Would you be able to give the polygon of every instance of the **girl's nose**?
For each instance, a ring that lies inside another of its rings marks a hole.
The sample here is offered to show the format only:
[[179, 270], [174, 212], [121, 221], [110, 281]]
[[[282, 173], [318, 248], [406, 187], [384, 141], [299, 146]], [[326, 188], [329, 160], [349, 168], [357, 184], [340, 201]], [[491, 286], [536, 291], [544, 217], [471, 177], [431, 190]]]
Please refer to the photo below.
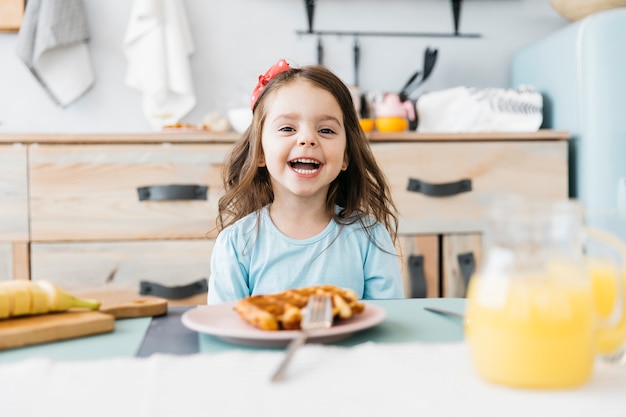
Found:
[[318, 144], [317, 139], [312, 136], [308, 135], [303, 136], [305, 137], [299, 138], [298, 143], [299, 146], [307, 146], [314, 147]]

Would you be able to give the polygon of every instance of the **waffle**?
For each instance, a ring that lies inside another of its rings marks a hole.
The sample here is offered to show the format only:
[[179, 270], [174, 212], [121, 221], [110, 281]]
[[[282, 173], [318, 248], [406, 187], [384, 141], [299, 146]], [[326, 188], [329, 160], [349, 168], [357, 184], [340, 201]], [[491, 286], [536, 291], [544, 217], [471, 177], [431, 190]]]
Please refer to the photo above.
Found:
[[266, 331], [289, 330], [299, 330], [302, 317], [302, 310], [306, 305], [310, 296], [316, 294], [327, 294], [331, 296], [333, 309], [333, 316], [336, 321], [349, 318], [364, 311], [365, 305], [359, 301], [357, 296], [352, 290], [340, 288], [333, 285], [318, 285], [296, 289], [291, 289], [272, 294], [255, 295], [239, 300], [233, 308], [240, 316], [244, 320], [255, 327]]

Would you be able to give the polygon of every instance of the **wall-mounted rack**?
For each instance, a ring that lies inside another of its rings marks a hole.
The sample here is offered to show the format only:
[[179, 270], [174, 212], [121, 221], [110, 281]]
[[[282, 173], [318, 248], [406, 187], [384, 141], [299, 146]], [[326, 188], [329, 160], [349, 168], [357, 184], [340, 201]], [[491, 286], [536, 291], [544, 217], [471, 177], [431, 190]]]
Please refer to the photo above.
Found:
[[349, 31], [327, 30], [320, 30], [306, 31], [300, 30], [295, 32], [300, 35], [313, 35], [326, 36], [330, 35], [343, 36], [366, 37], [433, 37], [431, 38], [439, 37], [443, 38], [448, 37], [473, 38], [481, 38], [480, 34], [443, 33], [431, 32], [389, 32], [367, 31]]
[[313, 26], [315, 7], [315, 0], [304, 0], [308, 23], [308, 30], [300, 30], [295, 32], [300, 35], [315, 35], [322, 36], [333, 35], [337, 36], [372, 37], [439, 37], [480, 38], [481, 34], [464, 34], [459, 32], [459, 28], [462, 0], [451, 0], [452, 11], [454, 23], [454, 31], [450, 33], [424, 32], [389, 32], [367, 31], [351, 31], [329, 30], [314, 30]]

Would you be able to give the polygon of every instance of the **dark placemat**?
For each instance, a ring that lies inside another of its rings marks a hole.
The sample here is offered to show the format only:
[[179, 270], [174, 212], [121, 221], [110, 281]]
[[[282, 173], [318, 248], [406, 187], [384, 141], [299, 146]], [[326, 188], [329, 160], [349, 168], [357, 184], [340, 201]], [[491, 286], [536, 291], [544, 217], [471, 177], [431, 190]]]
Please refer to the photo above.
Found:
[[153, 318], [136, 356], [141, 357], [146, 357], [156, 353], [181, 354], [191, 354], [199, 352], [199, 348], [198, 333], [189, 329], [182, 324], [181, 319], [182, 314], [194, 306], [174, 306], [168, 308], [167, 314]]

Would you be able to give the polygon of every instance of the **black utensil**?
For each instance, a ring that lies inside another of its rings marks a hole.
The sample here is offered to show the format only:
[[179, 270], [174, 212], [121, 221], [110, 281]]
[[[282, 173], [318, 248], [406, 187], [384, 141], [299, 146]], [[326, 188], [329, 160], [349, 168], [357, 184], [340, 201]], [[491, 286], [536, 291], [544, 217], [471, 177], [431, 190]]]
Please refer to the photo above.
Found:
[[424, 59], [424, 70], [423, 68], [424, 75], [420, 83], [420, 84], [424, 82], [431, 74], [437, 60], [438, 50], [436, 49], [427, 48], [425, 52]]
[[[423, 72], [418, 71], [411, 76], [405, 85], [402, 89], [400, 93], [400, 97], [401, 101], [407, 100], [415, 90], [425, 82], [432, 73], [437, 59], [438, 51], [437, 49], [426, 48], [424, 55]], [[420, 74], [423, 74], [421, 79], [415, 83], [415, 81]]]
[[365, 119], [370, 117], [369, 111], [369, 107], [365, 93], [360, 94], [360, 113], [359, 115], [361, 119]]
[[405, 84], [400, 91], [399, 96], [399, 97], [402, 102], [408, 99], [409, 95], [409, 91], [408, 89], [410, 86], [417, 78], [421, 73], [420, 71], [416, 71], [408, 80]]
[[318, 38], [317, 49], [317, 62], [319, 65], [323, 65], [323, 61], [324, 49], [322, 39], [321, 37]]
[[357, 37], [355, 37], [354, 40], [353, 52], [354, 64], [354, 82], [355, 86], [359, 87], [359, 78], [360, 56], [360, 46], [359, 41]]

